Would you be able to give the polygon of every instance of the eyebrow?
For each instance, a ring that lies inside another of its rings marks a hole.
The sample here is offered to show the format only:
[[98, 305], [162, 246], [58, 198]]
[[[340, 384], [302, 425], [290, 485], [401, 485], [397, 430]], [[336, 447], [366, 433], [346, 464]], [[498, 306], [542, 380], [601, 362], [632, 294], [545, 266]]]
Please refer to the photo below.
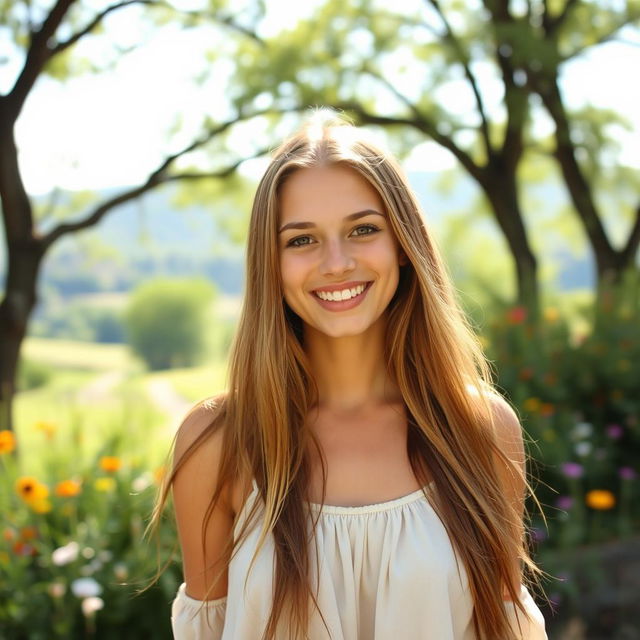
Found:
[[[373, 209], [368, 209], [360, 211], [347, 215], [345, 218], [346, 221], [352, 221], [371, 215], [377, 215], [382, 217], [386, 217], [385, 214]], [[284, 225], [279, 229], [278, 233], [281, 233], [286, 230], [291, 229], [308, 229], [313, 228], [317, 225], [311, 222], [291, 222]]]

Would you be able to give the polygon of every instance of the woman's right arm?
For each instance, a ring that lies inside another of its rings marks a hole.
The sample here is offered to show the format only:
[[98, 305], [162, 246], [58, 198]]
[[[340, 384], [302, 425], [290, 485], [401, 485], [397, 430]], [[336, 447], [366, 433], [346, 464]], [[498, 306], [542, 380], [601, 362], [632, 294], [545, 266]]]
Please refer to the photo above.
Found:
[[[230, 502], [230, 488], [226, 486], [207, 523], [204, 539], [202, 524], [216, 486], [222, 451], [223, 426], [203, 441], [181, 466], [175, 476], [172, 489], [174, 506], [183, 561], [184, 581], [172, 606], [172, 627], [176, 640], [199, 640], [204, 638], [216, 640], [222, 637], [226, 607], [226, 598], [228, 583], [228, 573], [226, 569], [217, 582], [213, 584], [216, 574], [229, 561], [223, 550], [232, 535], [234, 514]], [[189, 448], [212, 422], [215, 417], [215, 409], [202, 403], [189, 413], [180, 427], [176, 441], [174, 460], [174, 466]]]

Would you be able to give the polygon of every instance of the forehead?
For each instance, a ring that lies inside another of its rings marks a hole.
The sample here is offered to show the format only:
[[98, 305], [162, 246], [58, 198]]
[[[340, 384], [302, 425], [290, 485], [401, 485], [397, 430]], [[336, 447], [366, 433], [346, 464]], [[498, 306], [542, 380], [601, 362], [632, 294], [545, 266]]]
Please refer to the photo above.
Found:
[[330, 165], [332, 166], [306, 168], [297, 170], [286, 179], [280, 190], [279, 203], [279, 218], [281, 223], [322, 219], [330, 217], [341, 217], [367, 209], [373, 209], [383, 213], [384, 207], [381, 197], [373, 186], [355, 170], [345, 165]]

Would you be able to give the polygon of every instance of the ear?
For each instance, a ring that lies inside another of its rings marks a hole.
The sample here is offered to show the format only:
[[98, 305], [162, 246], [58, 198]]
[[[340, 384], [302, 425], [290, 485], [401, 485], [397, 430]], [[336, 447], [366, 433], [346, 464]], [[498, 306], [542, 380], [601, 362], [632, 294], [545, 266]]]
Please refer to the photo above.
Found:
[[407, 256], [402, 249], [399, 249], [398, 260], [399, 267], [400, 266], [404, 266], [408, 264], [409, 260]]

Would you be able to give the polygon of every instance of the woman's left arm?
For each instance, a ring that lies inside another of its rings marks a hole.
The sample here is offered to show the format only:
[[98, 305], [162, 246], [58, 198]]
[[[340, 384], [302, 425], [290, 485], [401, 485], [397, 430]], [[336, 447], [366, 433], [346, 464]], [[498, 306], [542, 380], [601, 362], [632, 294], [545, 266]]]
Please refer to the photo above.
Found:
[[[519, 517], [513, 534], [522, 540], [524, 533], [523, 519], [526, 490], [526, 463], [521, 424], [513, 409], [505, 399], [498, 395], [492, 395], [491, 400], [497, 444], [506, 457], [515, 464], [508, 466], [496, 455], [498, 474], [506, 496], [514, 506]], [[503, 593], [504, 603], [512, 628], [524, 640], [547, 640], [544, 618], [529, 592], [521, 582], [521, 572], [520, 559], [515, 555], [512, 559], [511, 581], [514, 591], [527, 614], [527, 619], [513, 601], [505, 585]]]

